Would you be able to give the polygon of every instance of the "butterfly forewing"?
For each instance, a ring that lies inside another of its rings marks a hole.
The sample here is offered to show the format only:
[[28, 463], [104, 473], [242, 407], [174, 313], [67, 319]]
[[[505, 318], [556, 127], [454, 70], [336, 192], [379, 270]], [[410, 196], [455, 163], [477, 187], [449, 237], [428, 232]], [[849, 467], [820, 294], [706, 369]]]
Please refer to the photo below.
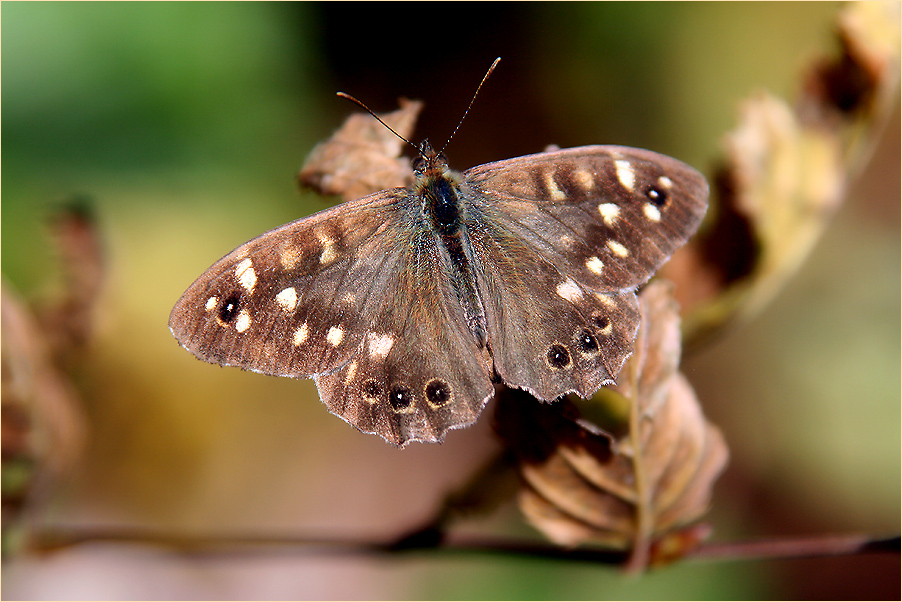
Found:
[[673, 158], [646, 150], [611, 146], [589, 146], [521, 157], [480, 166], [464, 172], [465, 181], [474, 187], [474, 197], [484, 198], [496, 223], [530, 246], [568, 275], [594, 290], [618, 290], [642, 285], [694, 233], [706, 213], [708, 188], [704, 177], [693, 168]]
[[205, 361], [281, 376], [306, 377], [331, 371], [350, 360], [371, 325], [375, 311], [392, 273], [398, 270], [405, 242], [383, 232], [401, 220], [409, 194], [404, 188], [372, 195], [277, 228], [243, 245], [220, 260], [189, 287], [170, 314], [170, 328], [179, 343]]

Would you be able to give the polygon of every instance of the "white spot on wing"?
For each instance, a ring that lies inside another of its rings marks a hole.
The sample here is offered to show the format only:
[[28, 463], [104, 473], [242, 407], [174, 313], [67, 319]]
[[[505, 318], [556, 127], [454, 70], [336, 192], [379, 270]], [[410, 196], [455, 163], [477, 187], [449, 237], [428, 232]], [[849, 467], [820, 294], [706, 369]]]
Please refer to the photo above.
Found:
[[289, 287], [282, 290], [275, 298], [277, 303], [286, 311], [293, 311], [296, 307], [298, 298], [296, 289], [293, 287]]
[[575, 181], [585, 190], [589, 191], [593, 189], [594, 185], [594, 174], [586, 169], [579, 169], [574, 172]]
[[241, 310], [236, 320], [235, 325], [235, 330], [240, 333], [244, 332], [250, 327], [251, 323], [251, 318], [247, 310]]
[[620, 207], [613, 203], [601, 203], [598, 207], [600, 213], [604, 221], [607, 226], [613, 226], [619, 217], [620, 211]]
[[382, 358], [386, 357], [395, 342], [395, 338], [388, 334], [379, 334], [371, 333], [369, 339], [369, 352], [370, 356], [374, 356]]
[[235, 275], [242, 287], [246, 289], [248, 293], [253, 292], [257, 279], [255, 272], [252, 265], [252, 262], [248, 257], [239, 262], [235, 269]]
[[616, 305], [614, 301], [609, 294], [601, 293], [596, 293], [596, 298], [603, 304], [609, 307], [615, 307]]
[[283, 269], [287, 270], [292, 269], [297, 265], [300, 260], [300, 249], [293, 245], [286, 245], [280, 249], [279, 253], [280, 263]]
[[344, 337], [344, 332], [342, 328], [338, 326], [332, 326], [329, 330], [326, 337], [329, 344], [333, 346], [338, 346], [342, 341]]
[[650, 220], [656, 222], [660, 221], [661, 217], [660, 210], [654, 204], [650, 203], [644, 203], [643, 209], [645, 216]]
[[613, 254], [622, 257], [627, 257], [629, 254], [629, 250], [624, 246], [620, 243], [614, 240], [608, 240], [606, 244]]
[[318, 229], [314, 231], [316, 237], [323, 246], [328, 246], [334, 244], [334, 241], [330, 235]]
[[358, 362], [355, 358], [348, 366], [345, 377], [345, 384], [348, 384], [354, 377], [357, 370]]
[[295, 346], [299, 346], [305, 342], [308, 338], [309, 333], [309, 329], [308, 325], [305, 321], [301, 326], [296, 329], [293, 336], [293, 343]]
[[551, 172], [547, 172], [545, 175], [545, 182], [551, 199], [555, 201], [562, 201], [566, 199], [567, 195], [560, 188], [555, 181]]
[[660, 176], [658, 179], [658, 183], [663, 187], [668, 189], [672, 187], [673, 183], [671, 179], [669, 177], [665, 176]]
[[586, 265], [589, 270], [596, 274], [601, 274], [604, 266], [602, 261], [596, 256], [592, 256], [586, 261]]
[[333, 245], [329, 244], [330, 245], [325, 246], [320, 256], [320, 261], [323, 265], [329, 263], [334, 260], [338, 256]]
[[337, 257], [337, 254], [334, 247], [335, 243], [333, 239], [327, 234], [317, 231], [316, 235], [318, 239], [323, 246], [323, 250], [320, 256], [320, 261], [323, 265], [329, 263]]
[[207, 301], [205, 305], [205, 310], [210, 311], [216, 307], [220, 299], [216, 296], [211, 296]]
[[615, 163], [616, 174], [618, 179], [624, 188], [631, 192], [634, 190], [635, 182], [635, 173], [629, 161], [623, 160], [617, 160]]
[[557, 294], [568, 301], [575, 302], [582, 298], [583, 294], [577, 283], [572, 278], [568, 278], [559, 284], [556, 289]]

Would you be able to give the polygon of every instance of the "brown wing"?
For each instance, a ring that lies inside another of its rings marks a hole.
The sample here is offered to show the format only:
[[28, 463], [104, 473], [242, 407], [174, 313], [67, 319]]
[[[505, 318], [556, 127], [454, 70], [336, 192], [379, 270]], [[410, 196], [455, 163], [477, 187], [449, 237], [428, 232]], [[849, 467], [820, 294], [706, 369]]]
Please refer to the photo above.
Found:
[[374, 194], [278, 228], [242, 245], [216, 263], [190, 286], [171, 312], [170, 329], [179, 342], [202, 360], [278, 376], [315, 377], [322, 399], [329, 409], [363, 431], [376, 433], [398, 446], [413, 440], [438, 441], [449, 430], [473, 423], [493, 390], [488, 359], [468, 330], [459, 303], [438, 262], [436, 239], [418, 223], [419, 203], [409, 190], [400, 189]]
[[476, 167], [464, 173], [466, 197], [474, 199], [469, 229], [475, 255], [483, 264], [480, 287], [486, 306], [488, 336], [497, 372], [507, 384], [529, 390], [545, 400], [573, 391], [586, 396], [616, 377], [628, 355], [639, 320], [634, 289], [645, 281], [695, 232], [707, 208], [707, 183], [693, 168], [669, 157], [640, 149], [592, 146], [522, 157]]

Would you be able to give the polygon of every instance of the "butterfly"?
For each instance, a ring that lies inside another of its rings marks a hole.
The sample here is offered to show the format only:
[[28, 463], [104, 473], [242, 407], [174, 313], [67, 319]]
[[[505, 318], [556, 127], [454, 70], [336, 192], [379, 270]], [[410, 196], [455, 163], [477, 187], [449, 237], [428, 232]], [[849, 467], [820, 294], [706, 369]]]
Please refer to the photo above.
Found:
[[190, 286], [171, 311], [169, 329], [184, 348], [205, 361], [271, 375], [314, 379], [326, 408], [364, 432], [373, 433], [400, 447], [412, 441], [439, 442], [448, 430], [472, 425], [500, 382], [550, 402], [570, 392], [585, 397], [614, 380], [629, 354], [640, 321], [635, 291], [696, 231], [707, 209], [708, 184], [699, 172], [676, 159], [646, 150], [614, 146], [590, 146], [545, 152], [481, 165], [462, 172], [451, 171], [444, 156], [426, 143], [414, 164], [415, 182], [411, 187], [384, 190], [276, 228], [238, 247], [213, 265]]

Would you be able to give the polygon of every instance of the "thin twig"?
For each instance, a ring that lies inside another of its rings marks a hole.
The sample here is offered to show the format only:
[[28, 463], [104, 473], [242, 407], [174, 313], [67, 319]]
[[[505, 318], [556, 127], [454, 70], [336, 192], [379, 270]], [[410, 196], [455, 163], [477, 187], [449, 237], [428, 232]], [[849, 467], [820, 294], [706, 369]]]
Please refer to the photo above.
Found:
[[[82, 529], [48, 529], [34, 535], [32, 549], [41, 552], [50, 552], [90, 542], [128, 543], [161, 546], [182, 554], [193, 556], [247, 555], [281, 553], [296, 554], [374, 555], [379, 554], [401, 555], [416, 552], [467, 554], [475, 553], [508, 556], [520, 556], [601, 564], [622, 565], [629, 555], [625, 552], [593, 548], [565, 548], [530, 540], [481, 538], [449, 535], [445, 541], [435, 546], [397, 546], [393, 543], [360, 540], [295, 536], [237, 535], [220, 536], [192, 535], [140, 528]], [[900, 536], [880, 537], [865, 535], [829, 535], [740, 542], [716, 542], [700, 545], [686, 555], [686, 559], [729, 560], [817, 557], [873, 553], [900, 553]]]
[[764, 559], [836, 556], [876, 552], [900, 554], [900, 536], [895, 536], [882, 538], [863, 534], [854, 535], [824, 535], [794, 538], [738, 542], [713, 542], [699, 546], [689, 555], [694, 558], [715, 559], [750, 559], [755, 558]]

